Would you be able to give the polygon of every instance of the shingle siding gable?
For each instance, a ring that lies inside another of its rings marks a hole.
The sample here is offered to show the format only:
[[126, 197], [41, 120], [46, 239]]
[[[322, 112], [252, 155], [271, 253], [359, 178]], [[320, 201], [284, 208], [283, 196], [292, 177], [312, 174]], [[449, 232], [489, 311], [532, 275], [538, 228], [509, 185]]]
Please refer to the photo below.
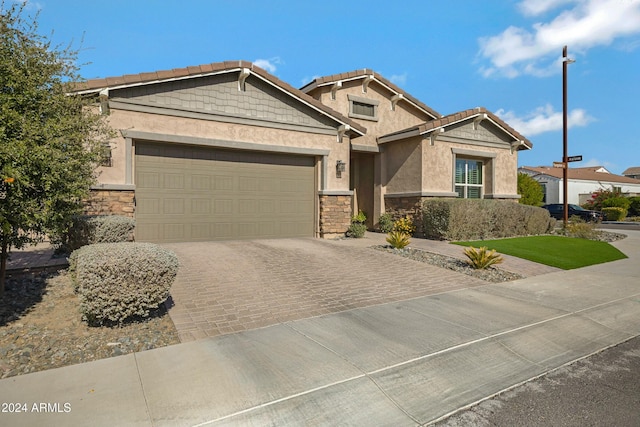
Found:
[[110, 100], [152, 107], [168, 108], [193, 112], [215, 114], [242, 118], [268, 121], [326, 129], [332, 129], [330, 120], [281, 92], [257, 78], [251, 76], [245, 81], [245, 91], [239, 91], [237, 74], [233, 73], [205, 77], [165, 82], [151, 85], [137, 86], [113, 90], [110, 95]]

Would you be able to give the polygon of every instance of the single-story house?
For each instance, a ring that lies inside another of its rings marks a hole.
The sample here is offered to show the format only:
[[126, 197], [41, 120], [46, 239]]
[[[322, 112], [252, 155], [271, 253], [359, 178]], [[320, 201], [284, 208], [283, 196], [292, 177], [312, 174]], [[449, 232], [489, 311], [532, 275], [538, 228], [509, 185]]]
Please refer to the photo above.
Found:
[[[597, 166], [593, 167], [567, 168], [568, 203], [581, 205], [591, 198], [592, 194], [599, 190], [618, 190], [624, 194], [633, 195], [640, 193], [640, 180], [610, 173], [605, 167]], [[532, 177], [542, 185], [544, 194], [544, 203], [552, 204], [557, 203], [563, 203], [563, 169], [545, 166], [536, 167], [524, 166], [519, 168], [519, 171]]]
[[158, 242], [306, 236], [329, 237], [345, 233], [353, 213], [363, 209], [372, 227], [384, 211], [413, 212], [424, 197], [452, 197], [517, 199], [517, 171], [518, 151], [531, 148], [533, 144], [485, 108], [476, 108], [444, 116], [433, 110], [375, 72], [366, 69], [316, 79], [298, 90], [248, 61], [232, 61], [164, 71], [90, 80], [78, 85], [76, 94], [93, 98], [119, 136], [109, 143], [110, 154], [98, 171], [99, 175], [86, 211], [92, 214], [122, 213], [136, 218], [136, 240]]

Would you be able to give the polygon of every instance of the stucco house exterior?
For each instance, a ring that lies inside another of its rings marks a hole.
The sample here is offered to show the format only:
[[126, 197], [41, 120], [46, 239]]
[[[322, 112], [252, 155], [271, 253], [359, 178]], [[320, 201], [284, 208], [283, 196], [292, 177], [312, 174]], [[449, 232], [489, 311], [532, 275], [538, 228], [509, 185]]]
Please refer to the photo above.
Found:
[[136, 240], [158, 242], [306, 236], [327, 237], [343, 234], [349, 226], [351, 215], [361, 209], [367, 213], [371, 227], [384, 211], [413, 212], [426, 197], [457, 197], [517, 199], [517, 169], [518, 151], [531, 148], [533, 144], [484, 107], [443, 116], [369, 69], [317, 78], [299, 90], [247, 61], [232, 61], [171, 70], [92, 80], [79, 84], [76, 94], [94, 99], [118, 135], [109, 145], [110, 155], [98, 169], [98, 183], [86, 208], [92, 214], [119, 213], [136, 218]]
[[[632, 195], [640, 194], [640, 180], [610, 173], [607, 169], [601, 166], [594, 167], [568, 168], [567, 172], [568, 182], [568, 203], [581, 205], [591, 198], [592, 194], [597, 191], [603, 189], [611, 190], [615, 188], [625, 194]], [[529, 175], [542, 185], [545, 194], [544, 203], [563, 203], [563, 172], [562, 168], [543, 166], [536, 167], [524, 166], [519, 168], [519, 172]]]

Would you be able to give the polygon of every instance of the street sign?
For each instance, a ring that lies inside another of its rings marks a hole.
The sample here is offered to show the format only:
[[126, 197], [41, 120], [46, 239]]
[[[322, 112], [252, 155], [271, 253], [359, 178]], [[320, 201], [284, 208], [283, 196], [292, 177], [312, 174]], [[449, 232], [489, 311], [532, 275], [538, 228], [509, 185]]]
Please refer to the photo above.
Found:
[[553, 162], [553, 167], [556, 168], [564, 168], [565, 164], [562, 162]]
[[571, 156], [567, 157], [567, 161], [570, 162], [578, 162], [583, 160], [582, 155], [577, 155], [579, 156]]

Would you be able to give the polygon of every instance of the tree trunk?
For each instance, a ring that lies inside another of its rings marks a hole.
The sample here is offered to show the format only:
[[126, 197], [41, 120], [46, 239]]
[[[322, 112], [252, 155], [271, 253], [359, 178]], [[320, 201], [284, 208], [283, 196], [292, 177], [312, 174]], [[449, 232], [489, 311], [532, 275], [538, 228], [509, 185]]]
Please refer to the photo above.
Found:
[[0, 260], [0, 297], [2, 297], [4, 293], [5, 289], [6, 264], [7, 264], [9, 244], [4, 238], [1, 245]]

